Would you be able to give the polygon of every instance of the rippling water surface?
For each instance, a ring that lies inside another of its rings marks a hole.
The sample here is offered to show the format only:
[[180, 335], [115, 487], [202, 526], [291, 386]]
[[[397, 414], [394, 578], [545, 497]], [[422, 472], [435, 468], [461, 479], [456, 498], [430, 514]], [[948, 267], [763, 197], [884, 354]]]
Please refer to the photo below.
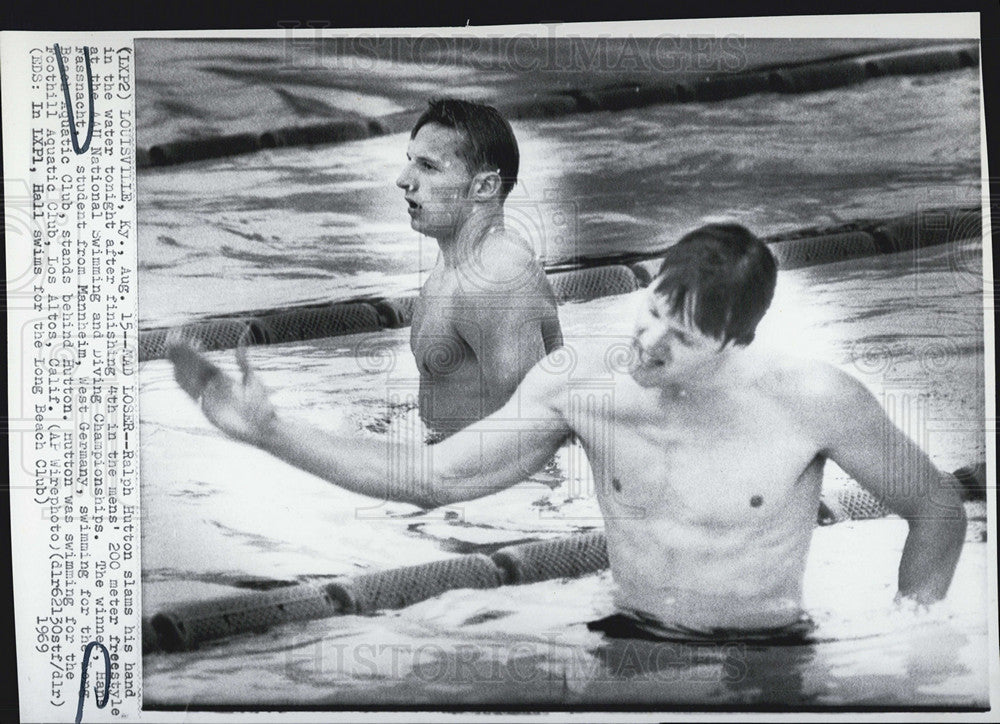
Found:
[[[314, 621], [213, 645], [197, 652], [143, 657], [146, 705], [252, 704], [608, 704], [624, 703], [753, 705], [983, 705], [987, 700], [986, 551], [984, 510], [969, 508], [974, 518], [949, 599], [926, 612], [897, 611], [891, 604], [906, 524], [896, 518], [850, 522], [816, 529], [806, 578], [806, 605], [818, 624], [817, 643], [794, 647], [696, 647], [611, 643], [588, 631], [584, 623], [611, 612], [609, 575], [484, 591], [455, 591], [395, 613]], [[550, 262], [576, 254], [655, 249], [710, 218], [736, 218], [761, 233], [979, 200], [978, 75], [965, 71], [921, 78], [893, 78], [808, 96], [758, 96], [720, 104], [685, 104], [514, 125], [523, 150], [521, 182], [509, 204], [511, 220]], [[259, 587], [418, 563], [510, 542], [557, 536], [602, 526], [586, 464], [576, 447], [560, 452], [559, 467], [487, 499], [428, 514], [350, 494], [217, 434], [173, 381], [165, 361], [142, 364], [143, 605], [146, 616], [171, 603]], [[435, 246], [410, 232], [400, 192], [391, 184], [404, 158], [406, 138], [401, 135], [326, 148], [291, 149], [140, 174], [140, 309], [147, 327], [227, 311], [414, 289], [435, 259]], [[916, 438], [940, 468], [950, 470], [985, 457], [981, 245], [977, 238], [959, 244], [782, 273], [774, 305], [754, 342], [830, 360], [864, 379], [897, 423]], [[252, 349], [252, 359], [281, 409], [331, 430], [371, 436], [412, 424], [416, 373], [405, 330]], [[566, 340], [625, 337], [636, 298], [632, 295], [561, 307]], [[830, 465], [824, 485], [844, 485], [844, 474]], [[221, 365], [236, 368], [230, 353], [214, 353]]]
[[[980, 170], [978, 72], [971, 70], [912, 78], [886, 78], [834, 91], [794, 96], [765, 94], [721, 103], [662, 105], [621, 113], [588, 113], [553, 120], [513, 124], [521, 147], [521, 178], [507, 204], [509, 224], [531, 241], [543, 259], [555, 262], [568, 256], [659, 249], [708, 219], [735, 218], [761, 234], [864, 217], [901, 214], [927, 206], [978, 203]], [[335, 146], [285, 149], [197, 164], [143, 171], [139, 178], [140, 315], [143, 326], [170, 324], [209, 314], [416, 289], [436, 258], [436, 243], [411, 232], [401, 190], [393, 185], [405, 159], [407, 135], [399, 134]]]
[[[267, 702], [605, 702], [611, 701], [826, 704], [858, 702], [902, 705], [983, 703], [986, 689], [986, 551], [983, 511], [978, 509], [949, 599], [925, 615], [894, 611], [891, 603], [906, 525], [897, 519], [844, 523], [816, 530], [807, 573], [806, 602], [823, 642], [804, 647], [754, 649], [625, 647], [609, 644], [585, 629], [585, 622], [611, 612], [608, 574], [487, 591], [456, 591], [396, 613], [315, 621], [181, 655], [153, 655], [145, 657], [145, 696], [150, 703]], [[301, 581], [422, 562], [503, 543], [567, 534], [602, 525], [584, 460], [572, 447], [560, 454], [561, 475], [544, 474], [497, 495], [448, 510], [416, 515], [409, 505], [374, 502], [339, 489], [215, 433], [173, 381], [165, 361], [144, 363], [141, 376], [144, 606], [147, 615], [174, 601], [222, 595], [267, 581]], [[774, 306], [754, 343], [820, 355], [859, 376], [874, 390], [895, 421], [918, 439], [943, 470], [984, 458], [982, 330], [978, 291], [979, 241], [926, 251], [853, 261], [782, 274]], [[253, 349], [252, 357], [280, 408], [319, 425], [359, 435], [382, 434], [389, 400], [412, 397], [415, 372], [404, 329], [394, 332]], [[624, 336], [635, 295], [561, 308], [567, 339]], [[843, 474], [830, 464], [825, 485], [843, 484]], [[221, 364], [235, 366], [229, 353], [216, 353]], [[413, 421], [404, 413], [389, 426]]]

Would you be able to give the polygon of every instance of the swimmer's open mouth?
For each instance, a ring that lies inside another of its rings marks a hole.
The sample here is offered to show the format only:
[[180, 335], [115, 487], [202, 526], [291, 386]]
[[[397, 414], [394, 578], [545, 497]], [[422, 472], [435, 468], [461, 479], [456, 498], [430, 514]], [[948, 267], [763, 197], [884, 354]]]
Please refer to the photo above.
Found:
[[406, 200], [408, 205], [410, 209], [415, 210], [420, 208], [419, 204], [412, 200], [407, 198]]
[[653, 357], [649, 355], [637, 344], [633, 342], [633, 351], [637, 363], [637, 367], [647, 369], [664, 367], [666, 364], [666, 359]]
[[650, 357], [638, 352], [638, 367], [646, 369], [655, 368], [663, 368], [666, 364], [666, 360], [664, 359]]

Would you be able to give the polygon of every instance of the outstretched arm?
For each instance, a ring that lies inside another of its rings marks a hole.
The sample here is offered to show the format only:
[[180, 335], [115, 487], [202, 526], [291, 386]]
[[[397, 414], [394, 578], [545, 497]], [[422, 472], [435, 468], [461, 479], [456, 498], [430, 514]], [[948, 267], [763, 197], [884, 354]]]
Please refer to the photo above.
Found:
[[924, 604], [943, 598], [947, 592], [964, 542], [966, 519], [957, 481], [953, 477], [938, 470], [923, 451], [890, 420], [873, 395], [858, 380], [831, 368], [829, 374], [824, 430], [827, 443], [825, 454], [892, 510], [907, 520], [909, 528], [900, 563], [898, 577], [899, 595]]
[[254, 445], [291, 464], [346, 489], [370, 497], [404, 502], [427, 508], [478, 498], [514, 485], [542, 468], [570, 432], [561, 415], [550, 403], [552, 379], [542, 373], [528, 379], [509, 404], [494, 415], [431, 447], [416, 439], [397, 442], [386, 439], [367, 439], [334, 435], [278, 414], [249, 364], [244, 348], [236, 352], [243, 375], [242, 382], [234, 380], [187, 343], [173, 342], [168, 352], [179, 384], [194, 400], [199, 401], [207, 418], [230, 437]]

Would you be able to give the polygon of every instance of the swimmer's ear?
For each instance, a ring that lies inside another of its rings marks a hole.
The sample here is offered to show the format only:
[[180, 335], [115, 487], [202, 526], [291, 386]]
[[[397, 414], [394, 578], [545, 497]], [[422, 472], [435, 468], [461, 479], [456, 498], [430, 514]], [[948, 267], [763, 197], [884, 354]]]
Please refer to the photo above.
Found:
[[473, 198], [477, 200], [490, 200], [499, 197], [502, 186], [502, 181], [499, 174], [499, 170], [481, 171], [473, 177], [471, 188]]

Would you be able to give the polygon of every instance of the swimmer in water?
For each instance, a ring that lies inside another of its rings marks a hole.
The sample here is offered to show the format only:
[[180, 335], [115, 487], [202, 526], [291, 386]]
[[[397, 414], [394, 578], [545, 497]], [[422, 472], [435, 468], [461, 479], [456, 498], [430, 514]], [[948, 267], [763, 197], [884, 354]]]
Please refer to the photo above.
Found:
[[[220, 429], [332, 483], [361, 494], [431, 508], [485, 496], [517, 484], [542, 467], [571, 434], [578, 437], [593, 468], [619, 610], [647, 630], [775, 630], [801, 621], [803, 579], [826, 460], [832, 460], [910, 525], [898, 571], [898, 596], [925, 604], [945, 597], [964, 541], [966, 521], [956, 480], [936, 469], [927, 456], [891, 422], [872, 394], [859, 381], [827, 364], [758, 351], [751, 346], [757, 325], [772, 301], [777, 267], [767, 247], [740, 225], [710, 225], [693, 232], [665, 252], [662, 267], [646, 291], [634, 327], [629, 360], [623, 363], [602, 344], [575, 350], [578, 364], [569, 371], [555, 361], [533, 367], [508, 403], [492, 415], [419, 454], [391, 441], [333, 436], [287, 418], [274, 409], [241, 350], [242, 383], [231, 379], [183, 341], [170, 350], [178, 381]], [[611, 385], [613, 405], [594, 392], [594, 379]]]
[[504, 202], [517, 180], [520, 153], [510, 125], [494, 108], [461, 100], [432, 100], [414, 126], [407, 152], [407, 163], [396, 182], [404, 191], [413, 230], [436, 239], [441, 254], [421, 289], [411, 324], [411, 345], [419, 372], [419, 411], [433, 438], [442, 438], [494, 412], [506, 403], [525, 375], [545, 355], [563, 343], [554, 294], [530, 244], [505, 225]]

